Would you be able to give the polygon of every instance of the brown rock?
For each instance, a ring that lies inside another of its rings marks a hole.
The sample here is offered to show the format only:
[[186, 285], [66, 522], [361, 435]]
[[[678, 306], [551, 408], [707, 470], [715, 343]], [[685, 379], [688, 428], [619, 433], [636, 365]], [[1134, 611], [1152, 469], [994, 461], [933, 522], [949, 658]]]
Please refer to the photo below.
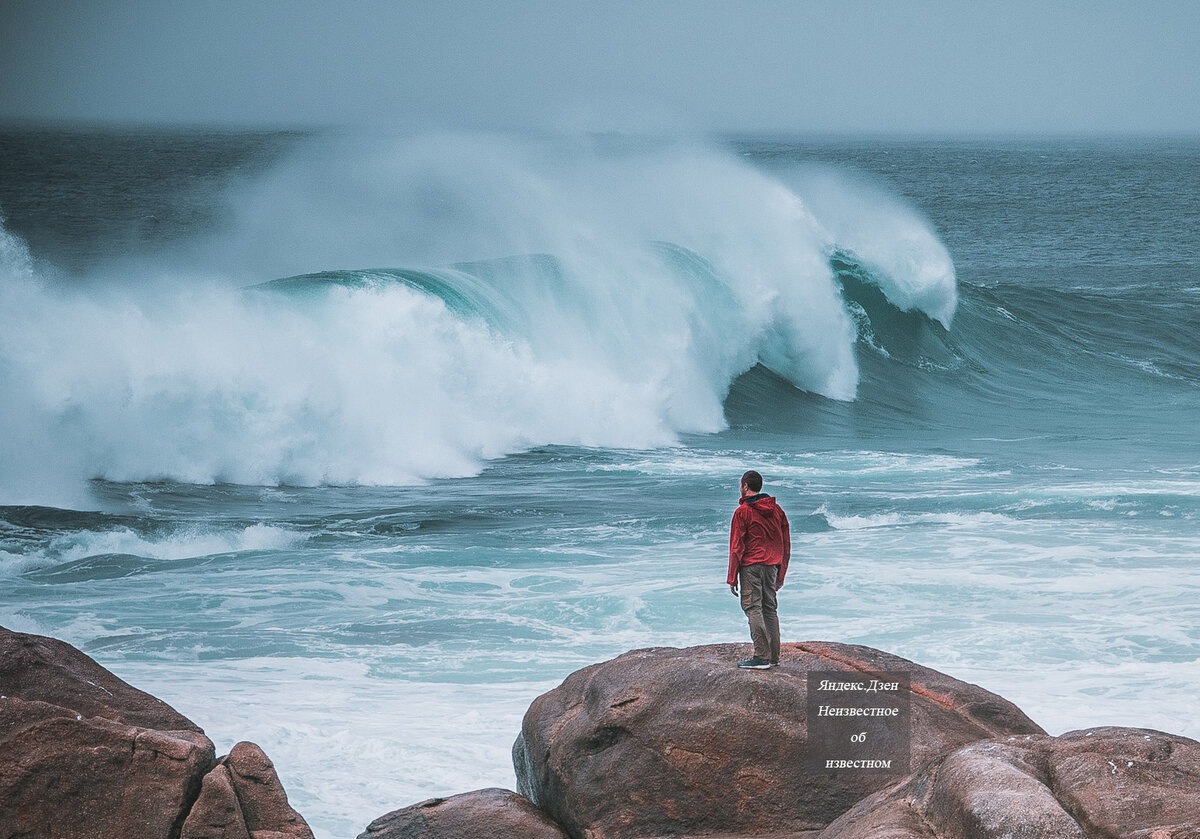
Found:
[[902, 781], [861, 801], [826, 828], [820, 839], [931, 839], [943, 836], [968, 836], [989, 839], [1012, 836], [1052, 839], [1119, 836], [1134, 839], [1200, 839], [1200, 743], [1187, 738], [1144, 729], [1107, 727], [1072, 732], [1056, 737], [1033, 735], [977, 742], [932, 761]]
[[251, 839], [227, 768], [221, 763], [204, 777], [199, 797], [191, 809], [183, 825], [181, 839]]
[[567, 839], [567, 834], [547, 815], [525, 798], [509, 790], [490, 788], [455, 795], [448, 798], [434, 798], [389, 813], [372, 822], [357, 839], [458, 839], [462, 837], [487, 837], [491, 839]]
[[198, 726], [158, 699], [128, 685], [81, 652], [56, 639], [15, 633], [0, 627], [0, 836], [63, 839], [103, 836], [154, 839], [313, 839], [310, 829], [290, 805], [269, 758], [255, 744], [241, 742], [215, 767], [213, 745]]
[[253, 839], [279, 839], [267, 834], [275, 834], [292, 839], [313, 839], [313, 834], [302, 816], [290, 806], [287, 796], [271, 761], [258, 745], [248, 742], [239, 742], [221, 762], [227, 767], [248, 831]]
[[102, 836], [175, 837], [214, 757], [213, 745], [199, 728], [164, 703], [126, 684], [78, 650], [53, 639], [16, 633], [0, 628], [0, 836], [28, 836], [49, 839]]
[[162, 701], [127, 684], [83, 653], [62, 641], [47, 637], [17, 633], [0, 627], [0, 694], [41, 702], [69, 709], [86, 718], [103, 718], [146, 729], [189, 731], [203, 733], [200, 728]]
[[574, 836], [634, 837], [725, 832], [750, 834], [821, 829], [863, 797], [897, 781], [898, 775], [847, 771], [811, 772], [807, 766], [807, 672], [840, 671], [851, 677], [903, 670], [911, 675], [911, 766], [970, 742], [1010, 734], [1045, 733], [1015, 706], [990, 692], [895, 656], [866, 647], [823, 642], [784, 644], [781, 667], [767, 671], [738, 671], [734, 662], [749, 655], [747, 645], [716, 645], [683, 649], [663, 648], [635, 651], [573, 673], [561, 686], [533, 701], [513, 750], [519, 790]]

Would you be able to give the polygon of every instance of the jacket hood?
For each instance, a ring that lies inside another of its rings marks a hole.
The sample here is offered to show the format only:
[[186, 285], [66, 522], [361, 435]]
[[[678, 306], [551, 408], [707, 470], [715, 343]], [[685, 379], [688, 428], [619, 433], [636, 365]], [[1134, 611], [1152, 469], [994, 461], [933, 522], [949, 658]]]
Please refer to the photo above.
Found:
[[756, 511], [767, 516], [773, 516], [779, 508], [775, 498], [765, 494], [761, 493], [756, 495], [748, 496], [742, 499], [741, 503], [745, 504], [751, 507]]

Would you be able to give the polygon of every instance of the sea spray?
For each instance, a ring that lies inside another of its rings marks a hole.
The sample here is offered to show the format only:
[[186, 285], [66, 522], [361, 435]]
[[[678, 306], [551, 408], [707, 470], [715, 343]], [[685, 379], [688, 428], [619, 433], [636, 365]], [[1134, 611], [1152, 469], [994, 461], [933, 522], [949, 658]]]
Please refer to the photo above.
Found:
[[824, 226], [830, 238], [844, 251], [854, 255], [868, 271], [892, 304], [901, 310], [923, 312], [949, 330], [958, 304], [958, 297], [953, 260], [930, 223], [920, 212], [864, 176], [845, 170], [810, 163], [797, 168], [789, 180]]
[[[672, 444], [681, 433], [716, 432], [725, 427], [724, 400], [733, 380], [759, 362], [800, 389], [838, 400], [853, 399], [857, 388], [856, 331], [828, 261], [840, 245], [793, 190], [726, 153], [680, 143], [601, 150], [585, 144], [519, 142], [487, 137], [428, 137], [369, 144], [351, 140], [319, 141], [231, 191], [226, 225], [168, 252], [155, 264], [121, 259], [96, 270], [93, 283], [42, 289], [25, 260], [7, 259], [1, 350], [6, 404], [0, 484], [6, 500], [30, 500], [51, 485], [63, 493], [82, 480], [394, 485], [475, 473], [486, 460], [543, 443], [634, 448]], [[943, 252], [929, 248], [928, 272], [907, 265], [898, 279], [879, 273], [879, 288], [948, 322], [954, 303], [953, 275]], [[316, 296], [278, 286], [247, 293], [238, 286], [320, 269], [332, 278]], [[896, 265], [888, 250], [901, 244], [858, 238], [856, 255], [869, 265]], [[894, 202], [881, 212], [936, 242], [920, 217]], [[441, 283], [382, 282], [382, 265]], [[6, 250], [21, 256], [20, 242], [6, 233]], [[458, 303], [481, 300], [472, 312]]]

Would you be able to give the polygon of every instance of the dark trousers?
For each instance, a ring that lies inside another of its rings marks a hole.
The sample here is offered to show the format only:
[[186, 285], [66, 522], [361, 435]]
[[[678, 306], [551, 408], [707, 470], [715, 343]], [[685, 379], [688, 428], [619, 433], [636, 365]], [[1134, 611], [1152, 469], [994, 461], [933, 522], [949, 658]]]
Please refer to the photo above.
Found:
[[779, 662], [780, 648], [780, 639], [775, 582], [779, 566], [760, 564], [742, 566], [738, 571], [741, 606], [748, 618], [751, 637], [754, 647], [754, 656], [775, 663]]

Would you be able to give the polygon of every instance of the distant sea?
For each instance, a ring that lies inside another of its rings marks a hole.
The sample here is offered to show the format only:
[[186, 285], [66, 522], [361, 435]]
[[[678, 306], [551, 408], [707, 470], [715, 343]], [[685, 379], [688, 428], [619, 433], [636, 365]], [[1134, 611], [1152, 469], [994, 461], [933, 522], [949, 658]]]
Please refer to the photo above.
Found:
[[0, 625], [62, 638], [201, 724], [222, 753], [240, 738], [258, 742], [275, 761], [292, 801], [323, 839], [350, 839], [381, 813], [436, 795], [515, 783], [508, 752], [528, 703], [577, 668], [637, 647], [748, 640], [743, 616], [724, 585], [728, 523], [742, 470], [758, 468], [792, 520], [795, 557], [779, 604], [785, 641], [824, 639], [880, 647], [1006, 696], [1052, 733], [1109, 723], [1200, 735], [1200, 140], [1180, 139], [897, 140], [741, 137], [694, 141], [617, 137], [256, 133], [7, 128], [0, 140]]

